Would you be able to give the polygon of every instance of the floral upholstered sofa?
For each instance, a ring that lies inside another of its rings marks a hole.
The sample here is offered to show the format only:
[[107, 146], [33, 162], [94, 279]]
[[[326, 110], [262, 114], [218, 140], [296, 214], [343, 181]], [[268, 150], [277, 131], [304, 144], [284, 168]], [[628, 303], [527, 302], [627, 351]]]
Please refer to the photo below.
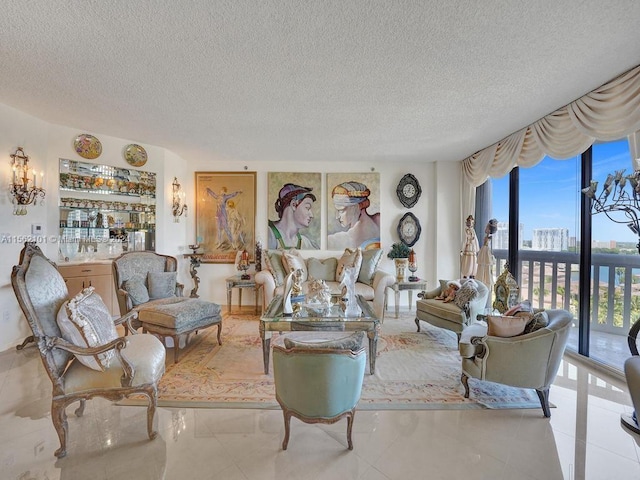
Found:
[[354, 266], [359, 270], [358, 278], [355, 286], [357, 295], [362, 295], [365, 300], [373, 302], [373, 307], [379, 319], [383, 320], [384, 308], [384, 291], [395, 283], [394, 275], [378, 269], [378, 264], [382, 256], [382, 250], [378, 249], [367, 250], [355, 249], [346, 249], [341, 258], [331, 257], [320, 259], [313, 257], [303, 258], [297, 250], [264, 250], [262, 255], [263, 269], [255, 274], [256, 285], [262, 287], [263, 310], [267, 307], [275, 295], [283, 293], [283, 285], [285, 277], [292, 271], [298, 269], [302, 270], [302, 285], [303, 293], [307, 293], [307, 288], [311, 280], [323, 280], [333, 293], [341, 293], [340, 283], [345, 267]]

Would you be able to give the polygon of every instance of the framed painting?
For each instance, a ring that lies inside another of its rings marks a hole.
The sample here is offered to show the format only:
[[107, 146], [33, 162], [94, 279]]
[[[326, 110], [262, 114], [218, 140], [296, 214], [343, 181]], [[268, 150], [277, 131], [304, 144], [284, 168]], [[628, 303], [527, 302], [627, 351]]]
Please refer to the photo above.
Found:
[[268, 172], [268, 230], [267, 249], [286, 249], [295, 248], [299, 250], [320, 249], [321, 225], [320, 217], [321, 209], [321, 173], [293, 172], [289, 173], [277, 172]]
[[195, 172], [196, 196], [196, 241], [200, 246], [203, 253], [201, 260], [205, 263], [234, 263], [238, 250], [246, 249], [250, 256], [253, 257], [255, 238], [256, 195], [256, 172]]
[[364, 250], [376, 248], [380, 248], [380, 179], [379, 173], [327, 173], [327, 250], [341, 250], [360, 247]]

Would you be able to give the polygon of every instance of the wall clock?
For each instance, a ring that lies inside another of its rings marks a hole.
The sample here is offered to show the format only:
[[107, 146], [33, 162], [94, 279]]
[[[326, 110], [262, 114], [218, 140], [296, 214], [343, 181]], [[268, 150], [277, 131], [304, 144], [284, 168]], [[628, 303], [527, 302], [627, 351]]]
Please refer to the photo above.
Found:
[[419, 239], [421, 232], [421, 226], [417, 217], [410, 212], [407, 212], [400, 220], [397, 227], [397, 232], [401, 241], [409, 247], [412, 247]]
[[416, 204], [421, 194], [421, 188], [416, 177], [411, 174], [405, 174], [400, 181], [397, 187], [397, 194], [400, 201], [405, 207], [410, 208]]

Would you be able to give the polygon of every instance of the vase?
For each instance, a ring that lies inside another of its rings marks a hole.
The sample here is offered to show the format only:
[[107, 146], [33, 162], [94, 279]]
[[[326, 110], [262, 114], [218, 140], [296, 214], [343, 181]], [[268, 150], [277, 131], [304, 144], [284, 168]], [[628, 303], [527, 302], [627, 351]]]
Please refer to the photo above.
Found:
[[408, 258], [394, 258], [396, 273], [396, 282], [405, 282], [405, 273], [408, 266]]

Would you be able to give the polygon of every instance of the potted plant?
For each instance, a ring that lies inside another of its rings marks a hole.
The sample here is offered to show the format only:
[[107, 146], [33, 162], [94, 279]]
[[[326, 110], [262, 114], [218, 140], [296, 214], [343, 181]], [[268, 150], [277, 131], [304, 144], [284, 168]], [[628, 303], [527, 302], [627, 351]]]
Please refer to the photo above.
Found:
[[391, 259], [394, 259], [396, 271], [396, 278], [397, 282], [403, 282], [405, 279], [405, 272], [408, 265], [408, 257], [410, 252], [410, 248], [405, 244], [401, 242], [397, 242], [392, 245], [390, 252], [388, 252], [387, 257]]

